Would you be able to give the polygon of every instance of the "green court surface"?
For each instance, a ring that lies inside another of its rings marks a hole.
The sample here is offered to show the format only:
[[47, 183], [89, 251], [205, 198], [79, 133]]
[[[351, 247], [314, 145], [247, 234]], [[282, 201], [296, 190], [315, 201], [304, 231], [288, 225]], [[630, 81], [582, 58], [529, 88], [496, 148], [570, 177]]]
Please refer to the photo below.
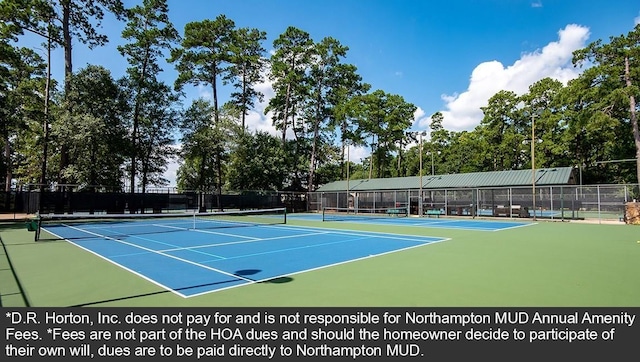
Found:
[[523, 307], [640, 307], [640, 227], [620, 224], [616, 225], [542, 221], [532, 225], [496, 231], [486, 231], [337, 222], [324, 222], [291, 217], [287, 226], [342, 229], [447, 238], [446, 241], [354, 261], [188, 298], [184, 298], [64, 240], [33, 242], [33, 232], [26, 231], [25, 222], [7, 223], [0, 226], [2, 245], [0, 260], [0, 301], [2, 307], [87, 306], [244, 306], [260, 307], [281, 306], [328, 306]]

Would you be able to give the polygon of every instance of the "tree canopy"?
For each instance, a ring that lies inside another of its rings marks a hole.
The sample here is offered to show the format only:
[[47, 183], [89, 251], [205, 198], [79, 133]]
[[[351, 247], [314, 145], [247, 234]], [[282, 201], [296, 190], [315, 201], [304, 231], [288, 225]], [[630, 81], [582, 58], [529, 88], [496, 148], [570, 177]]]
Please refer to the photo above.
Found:
[[[280, 190], [313, 191], [322, 183], [347, 178], [346, 165], [352, 178], [407, 176], [419, 174], [419, 159], [426, 161], [422, 171], [439, 174], [531, 168], [533, 162], [531, 145], [535, 145], [535, 167], [575, 166], [584, 171], [584, 183], [638, 182], [640, 175], [640, 133], [637, 120], [640, 73], [640, 24], [627, 34], [596, 41], [574, 53], [573, 63], [584, 68], [579, 76], [565, 84], [549, 78], [537, 81], [522, 95], [505, 89], [495, 93], [481, 109], [484, 116], [473, 130], [457, 131], [445, 130], [445, 114], [434, 112], [426, 135], [416, 138], [414, 114], [418, 108], [402, 96], [380, 89], [372, 90], [349, 59], [349, 46], [330, 36], [315, 40], [307, 31], [290, 26], [271, 43], [272, 53], [266, 51], [267, 32], [251, 27], [238, 27], [227, 15], [187, 23], [181, 33], [172, 26], [167, 0], [145, 0], [126, 10], [119, 0], [85, 1], [4, 0], [0, 6], [0, 137], [3, 151], [0, 166], [8, 190], [14, 184], [39, 184], [52, 190], [63, 183], [83, 187], [137, 191], [168, 184], [163, 176], [171, 159], [178, 159], [178, 188], [220, 195], [226, 190]], [[90, 64], [79, 70], [71, 66], [71, 45], [74, 39], [93, 48], [110, 40], [99, 31], [105, 13], [126, 22], [119, 48], [126, 74], [115, 80], [110, 69]], [[64, 47], [65, 79], [50, 79], [50, 60], [20, 43], [26, 33], [38, 35], [49, 48]], [[184, 99], [185, 86], [205, 86], [212, 95], [198, 99]], [[250, 127], [252, 117], [269, 117], [277, 135]], [[370, 153], [358, 163], [346, 159], [350, 147], [363, 147]], [[165, 83], [165, 66], [176, 67], [177, 77]], [[266, 99], [263, 85], [268, 79], [274, 92]], [[602, 162], [632, 160], [637, 162]]]

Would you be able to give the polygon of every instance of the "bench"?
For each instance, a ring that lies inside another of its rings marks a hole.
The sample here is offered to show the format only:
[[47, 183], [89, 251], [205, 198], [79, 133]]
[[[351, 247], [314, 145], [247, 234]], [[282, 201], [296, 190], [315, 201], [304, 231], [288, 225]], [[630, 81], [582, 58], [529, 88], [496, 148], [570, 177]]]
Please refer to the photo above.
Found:
[[395, 216], [406, 215], [406, 209], [402, 208], [390, 208], [392, 209], [387, 209], [386, 213], [390, 216]]
[[441, 210], [437, 209], [429, 209], [425, 211], [425, 215], [427, 215], [427, 217], [436, 216], [438, 219], [441, 214], [442, 214]]
[[497, 205], [494, 210], [493, 216], [497, 216], [514, 217], [512, 216], [521, 217], [529, 217], [528, 208], [520, 205], [510, 205], [512, 206]]

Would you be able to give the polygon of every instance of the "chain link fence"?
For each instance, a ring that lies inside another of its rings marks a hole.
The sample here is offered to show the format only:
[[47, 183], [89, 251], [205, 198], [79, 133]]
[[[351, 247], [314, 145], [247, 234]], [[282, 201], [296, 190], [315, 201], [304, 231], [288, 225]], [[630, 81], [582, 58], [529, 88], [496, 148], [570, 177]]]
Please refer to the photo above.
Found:
[[307, 193], [301, 192], [269, 191], [228, 191], [220, 195], [208, 193], [188, 192], [157, 192], [143, 193], [107, 192], [91, 190], [85, 190], [79, 191], [68, 188], [63, 190], [42, 192], [35, 190], [0, 192], [0, 212], [6, 219], [13, 214], [15, 219], [23, 218], [25, 214], [34, 214], [38, 212], [45, 214], [75, 214], [79, 213], [100, 214], [190, 212], [196, 211], [239, 210], [273, 208], [286, 207], [288, 212], [303, 212], [307, 210]]
[[426, 215], [429, 210], [438, 210], [442, 215], [480, 217], [532, 218], [566, 220], [579, 220], [583, 219], [623, 221], [626, 203], [640, 199], [639, 184], [613, 184], [611, 185], [588, 185], [482, 188], [442, 189], [423, 189], [420, 196], [420, 190], [388, 190], [357, 192], [338, 191], [334, 192], [313, 192], [309, 194], [309, 211], [321, 212], [325, 208], [350, 208], [356, 210], [403, 207], [408, 207], [410, 215], [417, 215], [421, 212]]

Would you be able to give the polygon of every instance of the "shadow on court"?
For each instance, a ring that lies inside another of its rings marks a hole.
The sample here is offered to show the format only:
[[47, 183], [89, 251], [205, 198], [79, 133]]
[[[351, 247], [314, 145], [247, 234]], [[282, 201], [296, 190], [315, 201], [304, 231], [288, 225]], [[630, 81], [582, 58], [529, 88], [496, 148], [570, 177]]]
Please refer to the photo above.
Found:
[[284, 277], [280, 277], [267, 280], [261, 282], [261, 283], [280, 284], [288, 283], [294, 281], [294, 278], [293, 278], [285, 276]]

